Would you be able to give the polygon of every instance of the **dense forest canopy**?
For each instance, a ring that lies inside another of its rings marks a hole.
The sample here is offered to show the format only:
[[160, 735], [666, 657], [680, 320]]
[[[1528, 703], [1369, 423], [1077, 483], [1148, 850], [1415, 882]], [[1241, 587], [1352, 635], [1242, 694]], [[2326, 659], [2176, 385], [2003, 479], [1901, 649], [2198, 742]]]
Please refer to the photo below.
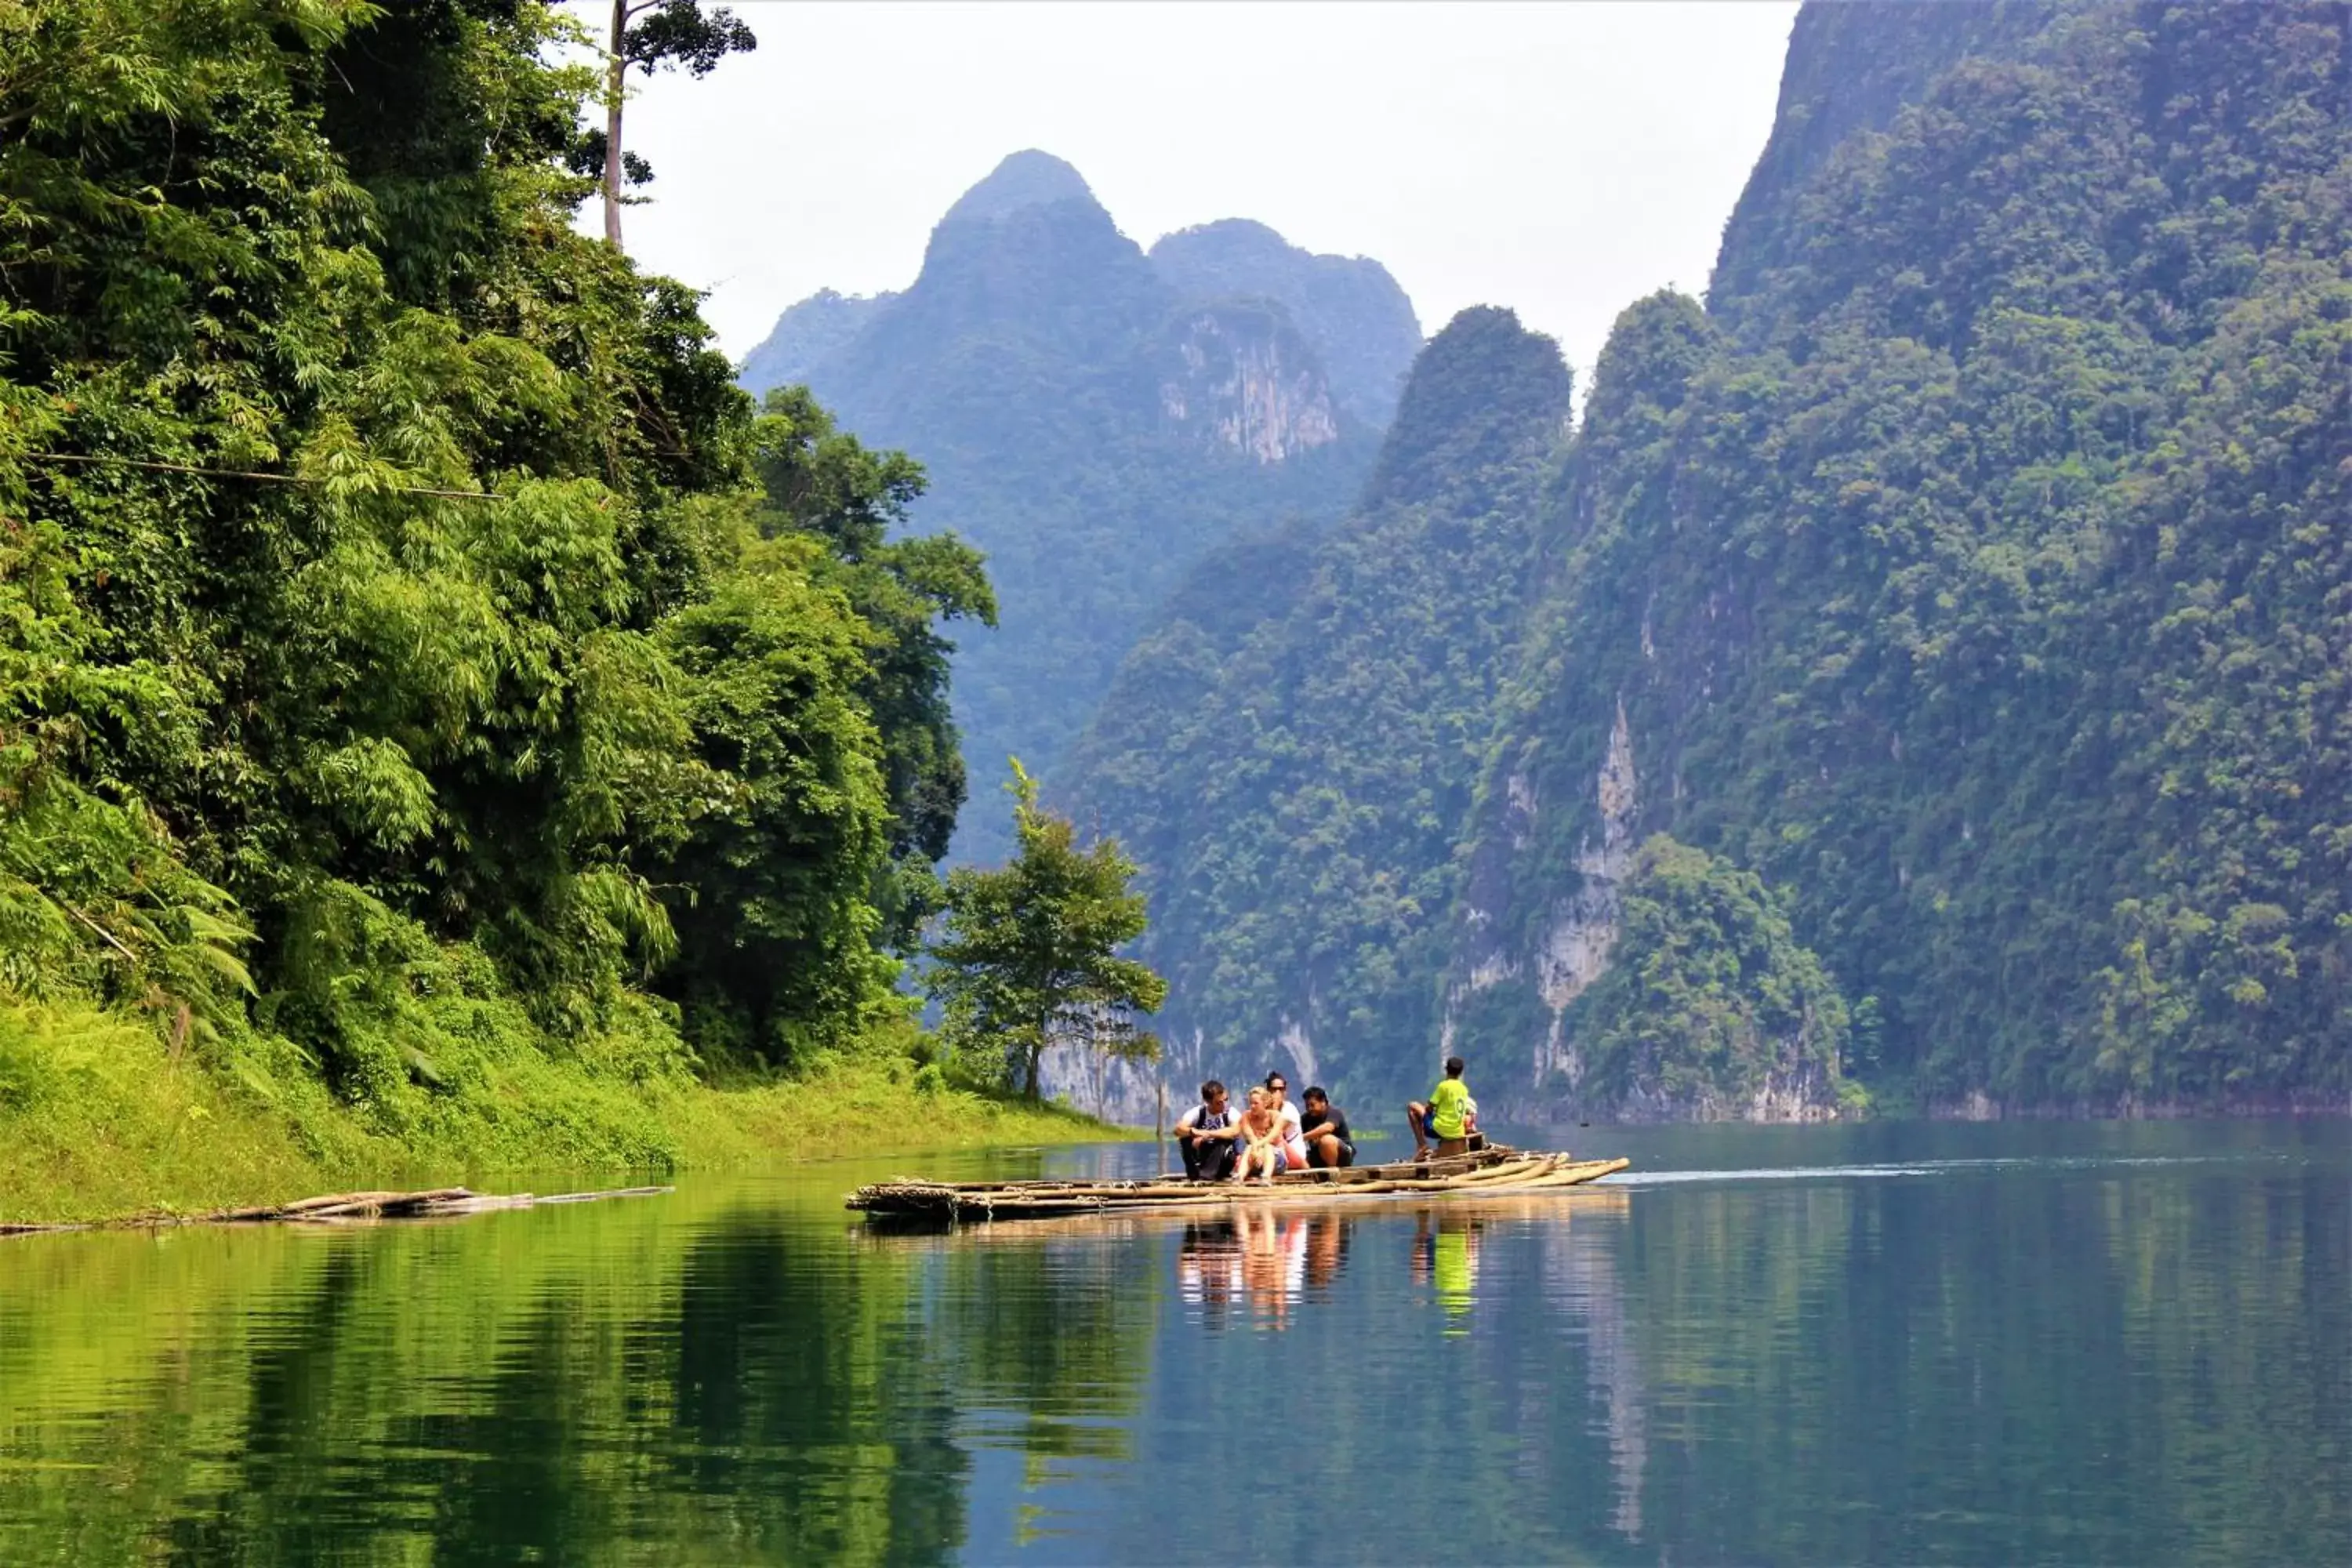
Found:
[[[1628, 310], [1601, 360], [1581, 427], [1550, 454], [1557, 478], [1498, 496], [1489, 526], [1535, 542], [1501, 594], [1479, 530], [1381, 552], [1381, 567], [1429, 584], [1404, 595], [1349, 564], [1388, 503], [1376, 488], [1359, 522], [1290, 547], [1289, 595], [1254, 628], [1171, 618], [1129, 660], [1118, 685], [1162, 708], [1149, 724], [1117, 699], [1094, 723], [1077, 790], [1145, 860], [1160, 928], [1148, 952], [1179, 981], [1169, 1034], [1289, 1049], [1345, 1086], [1421, 1084], [1445, 1040], [1486, 1065], [1482, 1089], [1530, 1114], [1715, 1114], [1835, 1036], [1834, 1057], [1770, 1114], [1828, 1114], [1845, 1075], [1925, 1105], [2116, 1108], [2342, 1102], [2352, 1013], [2352, 418], [2346, 366], [2352, 351], [2352, 68], [2341, 5], [1809, 5], [1793, 32], [1776, 131], [1732, 219], [1706, 303], [1664, 294]], [[1436, 425], [1417, 430], [1410, 395], [1388, 445], [1435, 484], [1481, 489], [1492, 458]], [[1617, 1068], [1665, 996], [1704, 1026], [1632, 1078]], [[1382, 812], [1371, 796], [1416, 797], [1437, 756], [1471, 774], [1472, 805]], [[1340, 627], [1355, 637], [1361, 697], [1335, 704], [1316, 682]], [[1265, 847], [1321, 837], [1328, 876], [1286, 878]], [[1799, 994], [1843, 1029], [1767, 1027]], [[1419, 626], [1485, 604], [1495, 619], [1431, 640]], [[1770, 933], [1763, 967], [1737, 961], [1737, 931]], [[1614, 960], [1650, 962], [1665, 992], [1622, 979]], [[1213, 601], [1213, 559], [1180, 599]], [[1144, 759], [1174, 743], [1167, 787]], [[1447, 746], [1400, 740], [1443, 721]], [[1223, 810], [1189, 804], [1215, 780]]]
[[964, 790], [946, 698], [948, 620], [991, 621], [995, 605], [976, 553], [948, 536], [900, 537], [921, 470], [845, 436], [804, 395], [754, 410], [685, 289], [574, 229], [594, 182], [572, 171], [596, 73], [562, 64], [568, 23], [526, 0], [436, 0], [388, 9], [341, 0], [53, 0], [0, 11], [0, 986], [32, 1004], [136, 1008], [263, 1095], [317, 1076], [391, 1130], [490, 1110], [541, 1056], [618, 1084], [682, 1070], [691, 1053], [778, 1061], [858, 1043], [905, 1014], [891, 984]]

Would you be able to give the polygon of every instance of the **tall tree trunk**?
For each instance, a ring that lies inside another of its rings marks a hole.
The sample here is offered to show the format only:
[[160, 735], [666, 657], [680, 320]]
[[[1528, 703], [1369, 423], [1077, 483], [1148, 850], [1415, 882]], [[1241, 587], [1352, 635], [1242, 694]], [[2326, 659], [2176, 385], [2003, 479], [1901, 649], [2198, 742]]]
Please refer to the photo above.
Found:
[[605, 238], [616, 250], [622, 246], [621, 216], [623, 105], [625, 68], [624, 55], [628, 0], [613, 0], [609, 56], [606, 67], [607, 126], [603, 178], [603, 201]]

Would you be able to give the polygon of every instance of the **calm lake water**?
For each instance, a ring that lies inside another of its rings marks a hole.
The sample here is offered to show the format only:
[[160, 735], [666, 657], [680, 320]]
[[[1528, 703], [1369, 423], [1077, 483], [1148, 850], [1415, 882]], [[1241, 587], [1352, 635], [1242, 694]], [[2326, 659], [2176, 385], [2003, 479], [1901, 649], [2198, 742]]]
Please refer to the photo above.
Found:
[[688, 1180], [673, 1196], [422, 1226], [52, 1237], [0, 1242], [0, 1562], [264, 1563], [1102, 1562], [2339, 1563], [2352, 1547], [2352, 1124], [2317, 1121], [1582, 1131], [1578, 1152], [1630, 1153], [1637, 1170], [1601, 1188], [1538, 1197], [1256, 1215], [1237, 1224], [1130, 1218], [911, 1239], [869, 1237], [837, 1206], [850, 1185], [911, 1166], [956, 1174], [1152, 1169], [1147, 1145], [802, 1168], [772, 1178]]

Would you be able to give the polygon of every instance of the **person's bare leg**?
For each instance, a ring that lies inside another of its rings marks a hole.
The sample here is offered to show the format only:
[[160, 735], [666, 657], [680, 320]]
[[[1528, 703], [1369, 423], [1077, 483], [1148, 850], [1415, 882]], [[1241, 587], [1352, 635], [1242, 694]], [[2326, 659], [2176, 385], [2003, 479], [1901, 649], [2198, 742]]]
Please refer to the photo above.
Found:
[[1427, 1108], [1423, 1102], [1408, 1102], [1407, 1110], [1409, 1125], [1413, 1135], [1415, 1145], [1414, 1159], [1418, 1161], [1428, 1158], [1429, 1143], [1425, 1129]]

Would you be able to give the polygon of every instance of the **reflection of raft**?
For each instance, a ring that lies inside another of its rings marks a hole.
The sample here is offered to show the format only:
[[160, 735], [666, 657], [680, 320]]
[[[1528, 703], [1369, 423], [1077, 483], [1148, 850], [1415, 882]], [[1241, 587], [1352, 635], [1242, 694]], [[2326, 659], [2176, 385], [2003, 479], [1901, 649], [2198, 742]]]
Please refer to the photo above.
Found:
[[993, 1183], [943, 1183], [903, 1178], [860, 1187], [846, 1205], [876, 1220], [921, 1220], [951, 1224], [1129, 1211], [1213, 1210], [1238, 1204], [1337, 1204], [1396, 1194], [1514, 1194], [1583, 1184], [1627, 1167], [1626, 1159], [1583, 1160], [1495, 1145], [1464, 1154], [1429, 1161], [1288, 1173], [1262, 1186], [1170, 1177], [1133, 1180], [1035, 1180]]

